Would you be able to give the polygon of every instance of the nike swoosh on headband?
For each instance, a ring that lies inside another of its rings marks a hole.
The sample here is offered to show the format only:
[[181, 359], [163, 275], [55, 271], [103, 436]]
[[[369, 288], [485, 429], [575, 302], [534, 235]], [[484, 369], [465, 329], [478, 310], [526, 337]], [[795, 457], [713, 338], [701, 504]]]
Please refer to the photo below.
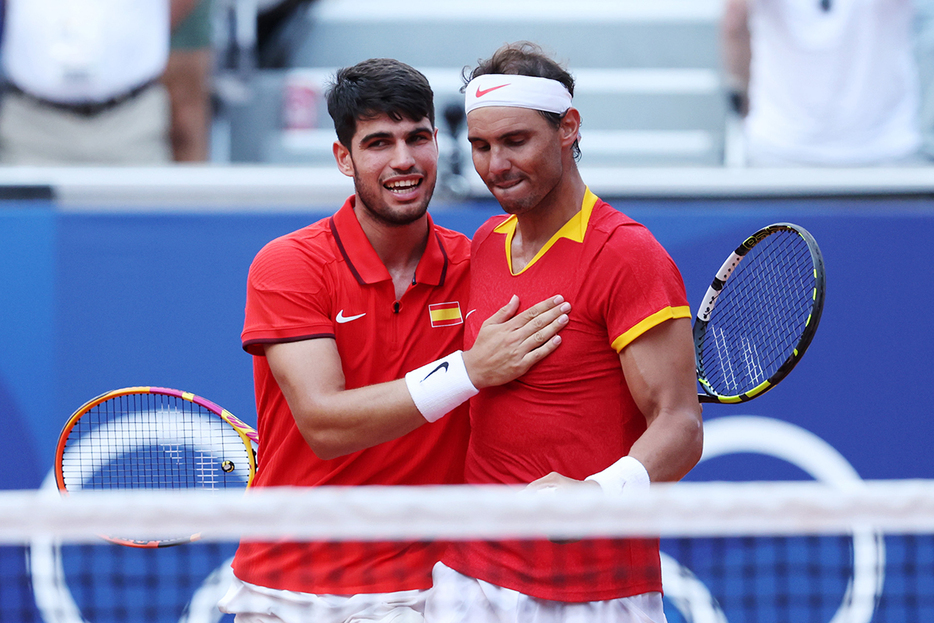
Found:
[[493, 91], [510, 85], [512, 83], [507, 83], [495, 86], [486, 89], [482, 89], [478, 86], [475, 96], [479, 98]]

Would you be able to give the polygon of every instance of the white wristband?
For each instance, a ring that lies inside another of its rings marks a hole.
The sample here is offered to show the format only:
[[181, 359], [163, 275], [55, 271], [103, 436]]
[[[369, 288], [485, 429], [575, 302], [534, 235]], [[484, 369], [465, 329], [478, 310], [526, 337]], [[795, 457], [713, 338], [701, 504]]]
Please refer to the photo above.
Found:
[[630, 456], [625, 456], [601, 472], [589, 476], [584, 480], [597, 482], [606, 493], [612, 495], [619, 495], [626, 493], [645, 491], [649, 490], [650, 479], [646, 469], [638, 460]]
[[462, 351], [458, 350], [449, 355], [410, 372], [405, 375], [405, 381], [409, 392], [420, 413], [430, 422], [434, 422], [479, 392], [470, 381], [463, 358]]

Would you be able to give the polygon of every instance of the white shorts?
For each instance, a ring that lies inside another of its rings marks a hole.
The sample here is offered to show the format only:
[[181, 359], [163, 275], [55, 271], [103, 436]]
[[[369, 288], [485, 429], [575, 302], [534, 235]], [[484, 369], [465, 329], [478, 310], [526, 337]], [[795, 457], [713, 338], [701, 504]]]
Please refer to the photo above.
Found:
[[655, 592], [609, 600], [578, 603], [555, 601], [540, 599], [463, 575], [441, 563], [437, 563], [433, 570], [433, 587], [429, 594], [425, 612], [426, 623], [666, 623], [661, 593]]
[[226, 594], [217, 605], [221, 612], [235, 614], [235, 623], [362, 623], [424, 623], [424, 610], [427, 591], [412, 590], [389, 593], [346, 595], [319, 595], [273, 589], [246, 583], [234, 578]]

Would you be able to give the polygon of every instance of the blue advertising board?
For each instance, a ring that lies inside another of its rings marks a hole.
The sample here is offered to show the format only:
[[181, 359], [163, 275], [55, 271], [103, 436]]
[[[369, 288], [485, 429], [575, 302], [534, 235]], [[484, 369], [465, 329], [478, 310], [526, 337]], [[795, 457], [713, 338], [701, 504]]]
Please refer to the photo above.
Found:
[[[165, 213], [161, 212], [63, 211], [52, 202], [33, 201], [0, 204], [0, 322], [4, 342], [0, 354], [0, 426], [16, 439], [0, 489], [37, 489], [51, 470], [57, 435], [70, 414], [84, 402], [108, 390], [135, 385], [156, 385], [194, 392], [220, 404], [251, 425], [256, 422], [250, 358], [240, 347], [247, 270], [254, 255], [267, 241], [328, 215], [321, 211], [287, 212], [254, 211]], [[803, 361], [778, 388], [747, 404], [705, 406], [709, 444], [705, 458], [687, 478], [693, 480], [897, 479], [934, 477], [929, 389], [934, 378], [934, 335], [926, 316], [934, 306], [934, 200], [923, 198], [853, 198], [837, 199], [617, 200], [610, 203], [650, 228], [680, 266], [693, 312], [722, 261], [749, 234], [768, 223], [791, 221], [808, 229], [821, 245], [827, 270], [826, 302], [819, 331]], [[490, 202], [434, 206], [437, 223], [470, 234], [499, 207]], [[0, 566], [22, 564], [0, 556]]]
[[[323, 217], [325, 213], [193, 213], [189, 214], [64, 212], [42, 202], [5, 205], [0, 212], [0, 241], [3, 245], [0, 312], [5, 340], [0, 356], [0, 416], [3, 426], [23, 440], [15, 474], [0, 485], [5, 488], [36, 488], [51, 466], [57, 434], [69, 415], [82, 403], [105, 391], [132, 385], [157, 385], [195, 392], [223, 405], [248, 423], [255, 423], [250, 357], [240, 347], [247, 270], [254, 254], [270, 239]], [[649, 226], [680, 266], [692, 307], [697, 306], [716, 269], [740, 240], [764, 224], [792, 220], [812, 232], [822, 248], [827, 269], [827, 295], [821, 327], [806, 357], [782, 386], [747, 405], [706, 406], [705, 419], [746, 413], [777, 418], [811, 431], [840, 451], [864, 479], [934, 477], [934, 457], [927, 451], [929, 392], [934, 366], [934, 332], [928, 326], [926, 312], [932, 308], [934, 267], [934, 202], [921, 199], [775, 200], [747, 201], [616, 201], [614, 205]], [[487, 203], [435, 207], [438, 223], [471, 234], [497, 207]], [[716, 474], [718, 478], [776, 477], [768, 472]]]

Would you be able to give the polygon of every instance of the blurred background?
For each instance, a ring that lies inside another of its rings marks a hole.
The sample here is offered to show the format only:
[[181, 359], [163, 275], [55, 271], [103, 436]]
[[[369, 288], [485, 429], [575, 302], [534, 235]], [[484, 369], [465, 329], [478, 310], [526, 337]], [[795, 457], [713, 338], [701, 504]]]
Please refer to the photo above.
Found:
[[[577, 79], [575, 104], [585, 112], [583, 168], [600, 169], [600, 180], [618, 179], [611, 171], [620, 167], [718, 167], [742, 162], [742, 143], [729, 102], [720, 49], [723, 0], [665, 0], [654, 2], [588, 0], [578, 3], [479, 0], [434, 2], [410, 0], [390, 4], [373, 0], [172, 0], [172, 48], [162, 79], [170, 100], [171, 163], [305, 167], [319, 189], [339, 188], [319, 200], [326, 203], [350, 187], [332, 164], [333, 127], [324, 102], [325, 85], [336, 69], [369, 57], [392, 56], [425, 72], [435, 90], [442, 173], [441, 196], [457, 199], [488, 195], [470, 165], [463, 111], [461, 71], [508, 41], [533, 40], [570, 68]], [[159, 66], [145, 46], [156, 47], [152, 24], [133, 18], [149, 0], [123, 16], [120, 2], [98, 0], [102, 24], [93, 29], [86, 14], [70, 16], [67, 2], [8, 0], [3, 57], [7, 99], [5, 123], [0, 123], [0, 162], [23, 166], [170, 164], [142, 156], [139, 143], [107, 150], [98, 137], [83, 153], [74, 147], [73, 130], [58, 130], [55, 120], [14, 118], [13, 104], [21, 100], [34, 109], [50, 103], [65, 106], [122, 96]], [[54, 186], [60, 199], [74, 195], [74, 181], [86, 187], [89, 178], [61, 171], [0, 171], [8, 196], [32, 196]], [[99, 84], [92, 58], [79, 67], [93, 36], [115, 39], [96, 59], [100, 69], [121, 77], [113, 86], [81, 86], [81, 70], [93, 75], [86, 82]], [[43, 136], [21, 135], [30, 124], [40, 126]], [[45, 20], [30, 14], [60, 13], [60, 19]], [[156, 118], [164, 113], [151, 110], [132, 113]], [[105, 171], [95, 173], [105, 185], [110, 179]], [[126, 134], [119, 125], [106, 134]], [[41, 154], [29, 146], [46, 145]], [[175, 199], [192, 203], [190, 194]], [[16, 140], [28, 145], [17, 151]], [[127, 184], [125, 171], [116, 175]]]
[[727, 101], [723, 96], [718, 36], [721, 1], [693, 0], [686, 2], [585, 2], [581, 3], [466, 1], [388, 3], [375, 1], [281, 0], [262, 14], [260, 35], [252, 49], [249, 39], [224, 41], [217, 93], [224, 112], [213, 157], [217, 161], [332, 165], [333, 130], [322, 97], [324, 83], [333, 70], [369, 57], [392, 56], [423, 70], [435, 90], [439, 124], [449, 154], [453, 137], [464, 149], [462, 116], [444, 114], [463, 107], [461, 72], [507, 41], [526, 40], [537, 42], [572, 69], [578, 83], [574, 102], [586, 115], [587, 166], [718, 165], [725, 162]]

